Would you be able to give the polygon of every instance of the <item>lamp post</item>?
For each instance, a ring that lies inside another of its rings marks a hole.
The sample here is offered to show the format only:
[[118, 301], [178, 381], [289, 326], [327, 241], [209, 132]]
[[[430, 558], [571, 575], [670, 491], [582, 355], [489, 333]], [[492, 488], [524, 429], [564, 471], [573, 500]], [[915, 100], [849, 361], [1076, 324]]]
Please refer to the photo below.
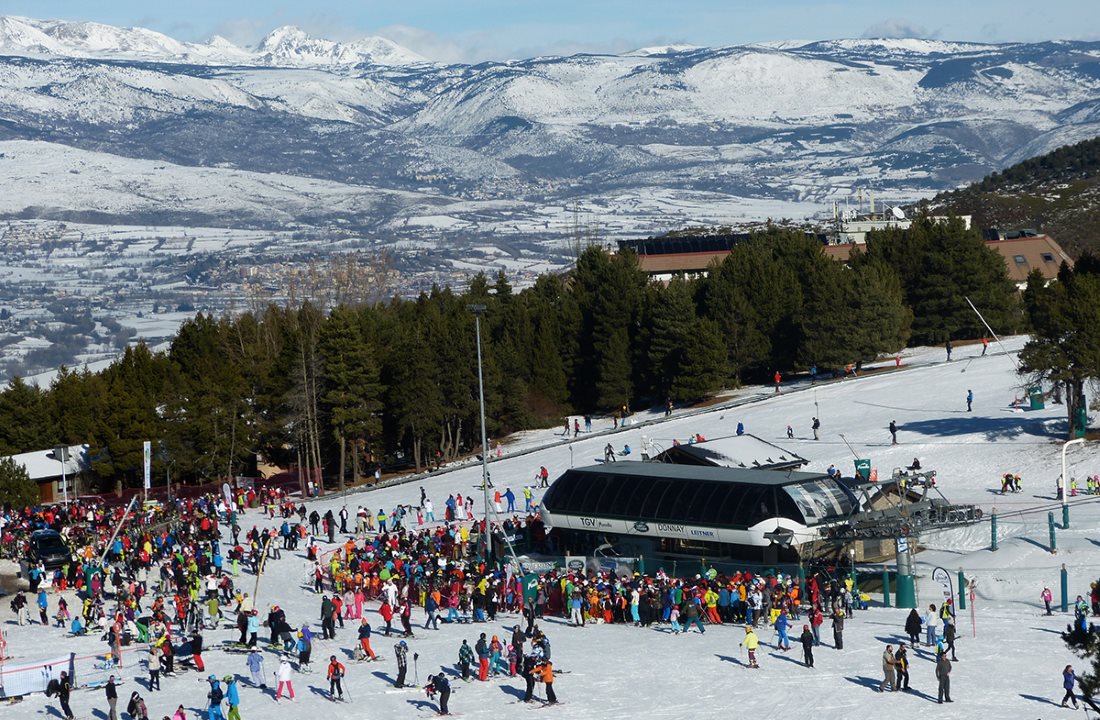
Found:
[[1067, 476], [1066, 452], [1069, 446], [1084, 443], [1084, 438], [1076, 438], [1068, 441], [1063, 444], [1062, 453], [1062, 467], [1061, 484], [1063, 529], [1068, 528], [1069, 522], [1069, 509], [1068, 505], [1069, 483]]
[[859, 595], [856, 572], [855, 557], [856, 552], [854, 547], [849, 547], [849, 554], [851, 565], [851, 576], [853, 600], [853, 606], [859, 606]]
[[57, 446], [54, 450], [54, 458], [60, 462], [61, 466], [62, 488], [64, 499], [64, 503], [67, 509], [69, 503], [67, 477], [67, 463], [69, 452], [68, 446]]
[[480, 331], [480, 319], [486, 309], [486, 304], [468, 304], [467, 309], [474, 314], [477, 350], [481, 436], [482, 447], [483, 497], [485, 512], [485, 556], [487, 564], [491, 562], [492, 549], [489, 510], [488, 477], [488, 447], [486, 431], [484, 391]]

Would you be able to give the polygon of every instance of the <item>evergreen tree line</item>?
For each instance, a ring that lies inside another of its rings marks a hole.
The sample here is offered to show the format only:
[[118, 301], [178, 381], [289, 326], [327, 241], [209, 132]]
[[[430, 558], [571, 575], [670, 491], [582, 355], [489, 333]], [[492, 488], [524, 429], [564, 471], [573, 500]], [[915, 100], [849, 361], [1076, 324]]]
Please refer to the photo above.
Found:
[[588, 247], [567, 275], [545, 274], [523, 292], [514, 292], [502, 274], [493, 281], [478, 275], [464, 294], [440, 286], [414, 299], [325, 309], [308, 303], [219, 318], [201, 315], [183, 324], [166, 352], [155, 353], [138, 343], [102, 372], [62, 370], [48, 388], [40, 389], [14, 378], [0, 395], [0, 455], [86, 442], [101, 491], [142, 484], [142, 441], [155, 440], [154, 476], [198, 483], [241, 473], [258, 452], [274, 464], [322, 471], [332, 487], [400, 458], [418, 468], [477, 449], [480, 440], [475, 332], [470, 304], [486, 305], [481, 326], [488, 436], [556, 424], [565, 414], [615, 411], [623, 406], [697, 401], [735, 383], [816, 366], [823, 371], [900, 350], [912, 336], [922, 342], [981, 335], [981, 328], [962, 298], [966, 294], [995, 322], [1018, 322], [1019, 308], [1000, 257], [959, 223], [937, 224], [921, 219], [910, 232], [877, 234], [847, 265], [825, 256], [818, 241], [795, 232], [770, 229], [739, 245], [704, 278], [651, 281], [639, 270], [636, 256]]

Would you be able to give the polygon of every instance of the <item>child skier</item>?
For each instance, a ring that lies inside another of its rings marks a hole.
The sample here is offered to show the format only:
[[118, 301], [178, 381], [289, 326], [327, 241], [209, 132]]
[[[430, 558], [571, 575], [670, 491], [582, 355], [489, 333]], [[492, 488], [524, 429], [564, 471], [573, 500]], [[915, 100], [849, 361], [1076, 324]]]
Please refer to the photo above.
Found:
[[759, 644], [759, 640], [754, 631], [751, 625], [745, 625], [746, 636], [740, 644], [748, 650], [749, 662], [749, 668], [759, 668], [756, 656], [756, 651]]
[[802, 634], [799, 638], [803, 647], [804, 660], [806, 667], [814, 668], [813, 648], [815, 641], [814, 636], [810, 629], [809, 625], [804, 625]]
[[343, 693], [341, 680], [346, 671], [345, 666], [338, 662], [336, 656], [332, 654], [326, 676], [330, 683], [330, 700], [335, 701], [338, 699], [343, 701]]

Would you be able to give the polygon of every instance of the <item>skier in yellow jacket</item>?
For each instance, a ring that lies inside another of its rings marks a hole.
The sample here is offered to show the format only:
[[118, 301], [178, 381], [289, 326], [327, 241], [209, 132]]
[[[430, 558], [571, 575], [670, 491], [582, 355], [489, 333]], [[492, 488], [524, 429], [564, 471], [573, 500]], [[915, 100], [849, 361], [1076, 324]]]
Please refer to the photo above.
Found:
[[759, 668], [756, 657], [756, 651], [759, 644], [759, 640], [751, 625], [745, 625], [746, 636], [740, 644], [748, 649], [749, 663], [749, 668]]

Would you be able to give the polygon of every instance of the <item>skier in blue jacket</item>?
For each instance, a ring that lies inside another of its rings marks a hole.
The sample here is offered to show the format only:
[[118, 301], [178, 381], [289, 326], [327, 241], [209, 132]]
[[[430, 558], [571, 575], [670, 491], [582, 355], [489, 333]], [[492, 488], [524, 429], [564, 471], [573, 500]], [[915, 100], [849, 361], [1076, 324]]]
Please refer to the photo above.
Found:
[[227, 720], [240, 720], [239, 706], [240, 702], [238, 687], [235, 676], [231, 675], [227, 675], [223, 679], [225, 683], [225, 698], [229, 706], [227, 716]]
[[264, 682], [263, 667], [263, 657], [254, 646], [250, 651], [246, 661], [250, 671], [253, 684], [262, 689], [266, 689], [266, 683]]
[[788, 634], [788, 627], [789, 621], [786, 610], [783, 610], [776, 619], [775, 625], [778, 635], [777, 648], [781, 650], [790, 650]]

